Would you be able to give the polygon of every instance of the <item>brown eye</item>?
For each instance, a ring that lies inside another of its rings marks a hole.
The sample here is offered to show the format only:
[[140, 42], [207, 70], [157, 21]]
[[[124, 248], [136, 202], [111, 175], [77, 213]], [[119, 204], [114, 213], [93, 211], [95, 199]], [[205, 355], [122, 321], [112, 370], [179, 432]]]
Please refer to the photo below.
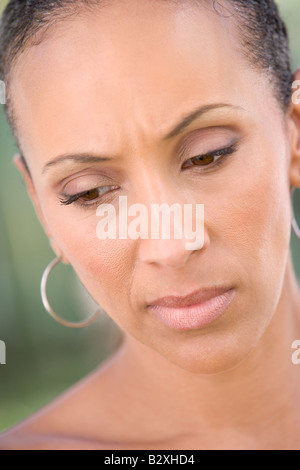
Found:
[[212, 155], [209, 155], [201, 157], [201, 156], [193, 158], [192, 161], [194, 165], [199, 166], [203, 166], [208, 165], [214, 162], [214, 158], [216, 158]]
[[216, 166], [226, 159], [224, 158], [235, 152], [235, 147], [231, 145], [231, 147], [213, 152], [208, 153], [204, 155], [199, 155], [191, 158], [184, 163], [183, 168], [208, 167], [212, 167]]
[[98, 188], [92, 189], [88, 191], [73, 195], [72, 196], [66, 195], [62, 198], [60, 198], [60, 204], [67, 206], [73, 204], [78, 204], [82, 206], [89, 206], [91, 207], [99, 201], [101, 200], [102, 196], [104, 196], [108, 193], [112, 192], [119, 188], [116, 186], [103, 186]]
[[92, 201], [98, 198], [99, 196], [99, 191], [98, 189], [95, 189], [88, 191], [83, 195], [80, 198], [80, 200], [85, 201], [87, 202]]

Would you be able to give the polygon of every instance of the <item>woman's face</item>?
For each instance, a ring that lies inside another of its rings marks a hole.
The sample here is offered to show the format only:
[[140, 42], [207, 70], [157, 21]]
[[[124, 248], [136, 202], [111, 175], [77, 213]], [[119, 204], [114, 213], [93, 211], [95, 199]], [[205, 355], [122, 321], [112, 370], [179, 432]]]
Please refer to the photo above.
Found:
[[[32, 175], [32, 195], [42, 220], [59, 253], [72, 264], [81, 280], [93, 297], [128, 334], [184, 369], [200, 373], [216, 373], [230, 368], [242, 361], [257, 344], [272, 319], [280, 297], [288, 258], [291, 220], [289, 188], [290, 146], [280, 106], [273, 96], [273, 89], [262, 73], [252, 69], [239, 49], [232, 19], [221, 17], [208, 8], [175, 6], [168, 2], [144, 2], [132, 0], [72, 19], [49, 31], [42, 44], [27, 49], [15, 65], [11, 88], [22, 147]], [[95, 212], [100, 203], [109, 203], [118, 208], [119, 196], [126, 196], [129, 204], [140, 203], [149, 208], [154, 203], [205, 204], [205, 239], [202, 249], [187, 251], [183, 240], [127, 239], [99, 240], [95, 232], [99, 219]], [[167, 326], [146, 307], [151, 300], [172, 294], [185, 295], [197, 289], [224, 285], [235, 289], [235, 295], [225, 314], [207, 327], [180, 330]], [[183, 129], [166, 138], [183, 118], [202, 106], [202, 112]], [[108, 187], [102, 197], [95, 190], [72, 204], [62, 204], [60, 200], [101, 187]], [[205, 158], [199, 166], [191, 158], [221, 150], [215, 159]]]

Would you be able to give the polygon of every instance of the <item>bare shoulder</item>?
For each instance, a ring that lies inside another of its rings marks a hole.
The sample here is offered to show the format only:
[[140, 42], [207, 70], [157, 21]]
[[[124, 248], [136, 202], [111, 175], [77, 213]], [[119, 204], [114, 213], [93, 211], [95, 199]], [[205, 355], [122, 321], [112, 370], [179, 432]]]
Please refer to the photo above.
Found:
[[112, 380], [114, 368], [119, 352], [116, 352], [113, 356], [103, 363], [99, 369], [77, 384], [53, 402], [29, 418], [0, 435], [0, 450], [74, 450], [107, 449], [111, 448], [109, 436], [114, 434], [113, 422], [114, 418], [106, 405], [111, 401], [113, 391], [116, 387]]
[[21, 432], [10, 431], [0, 436], [0, 451], [21, 450], [107, 450], [111, 447], [105, 443], [95, 442], [89, 442], [79, 439], [69, 438], [65, 436], [60, 436], [58, 435], [54, 436], [32, 433], [23, 428]]

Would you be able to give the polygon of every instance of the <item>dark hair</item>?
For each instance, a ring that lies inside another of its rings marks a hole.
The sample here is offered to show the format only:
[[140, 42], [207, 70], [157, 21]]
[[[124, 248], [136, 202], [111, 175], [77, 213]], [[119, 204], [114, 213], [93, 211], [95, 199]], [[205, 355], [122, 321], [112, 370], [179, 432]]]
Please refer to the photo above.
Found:
[[[197, 3], [205, 1], [213, 5], [216, 11], [221, 14], [220, 9], [224, 8], [224, 14], [234, 15], [238, 19], [237, 23], [243, 52], [251, 65], [267, 73], [274, 90], [275, 95], [284, 110], [289, 106], [291, 97], [293, 80], [290, 63], [288, 37], [287, 31], [274, 0], [223, 0], [219, 1], [213, 0], [188, 0]], [[28, 46], [42, 42], [44, 35], [52, 25], [78, 14], [82, 8], [100, 7], [109, 4], [111, 0], [10, 0], [3, 14], [0, 26], [0, 79], [7, 83], [7, 102], [5, 109], [12, 128], [15, 132], [16, 123], [13, 116], [11, 101], [9, 95], [9, 75], [17, 58]], [[163, 1], [172, 1], [176, 3], [177, 0], [159, 0]]]

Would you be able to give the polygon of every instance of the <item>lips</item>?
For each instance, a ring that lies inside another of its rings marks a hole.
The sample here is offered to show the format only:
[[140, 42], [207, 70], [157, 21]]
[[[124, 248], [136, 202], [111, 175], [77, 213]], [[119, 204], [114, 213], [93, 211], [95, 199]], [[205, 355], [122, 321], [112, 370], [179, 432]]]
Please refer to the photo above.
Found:
[[215, 288], [201, 289], [193, 292], [185, 296], [179, 296], [173, 295], [160, 298], [150, 302], [147, 309], [152, 313], [163, 323], [170, 328], [180, 330], [185, 330], [208, 327], [224, 314], [231, 303], [236, 293], [234, 288], [230, 287], [213, 287]]
[[212, 287], [214, 288], [199, 289], [185, 296], [177, 296], [175, 295], [165, 296], [150, 302], [149, 303], [148, 307], [158, 306], [165, 307], [174, 308], [187, 307], [191, 305], [199, 304], [207, 301], [215, 297], [219, 296], [232, 289], [232, 287]]

